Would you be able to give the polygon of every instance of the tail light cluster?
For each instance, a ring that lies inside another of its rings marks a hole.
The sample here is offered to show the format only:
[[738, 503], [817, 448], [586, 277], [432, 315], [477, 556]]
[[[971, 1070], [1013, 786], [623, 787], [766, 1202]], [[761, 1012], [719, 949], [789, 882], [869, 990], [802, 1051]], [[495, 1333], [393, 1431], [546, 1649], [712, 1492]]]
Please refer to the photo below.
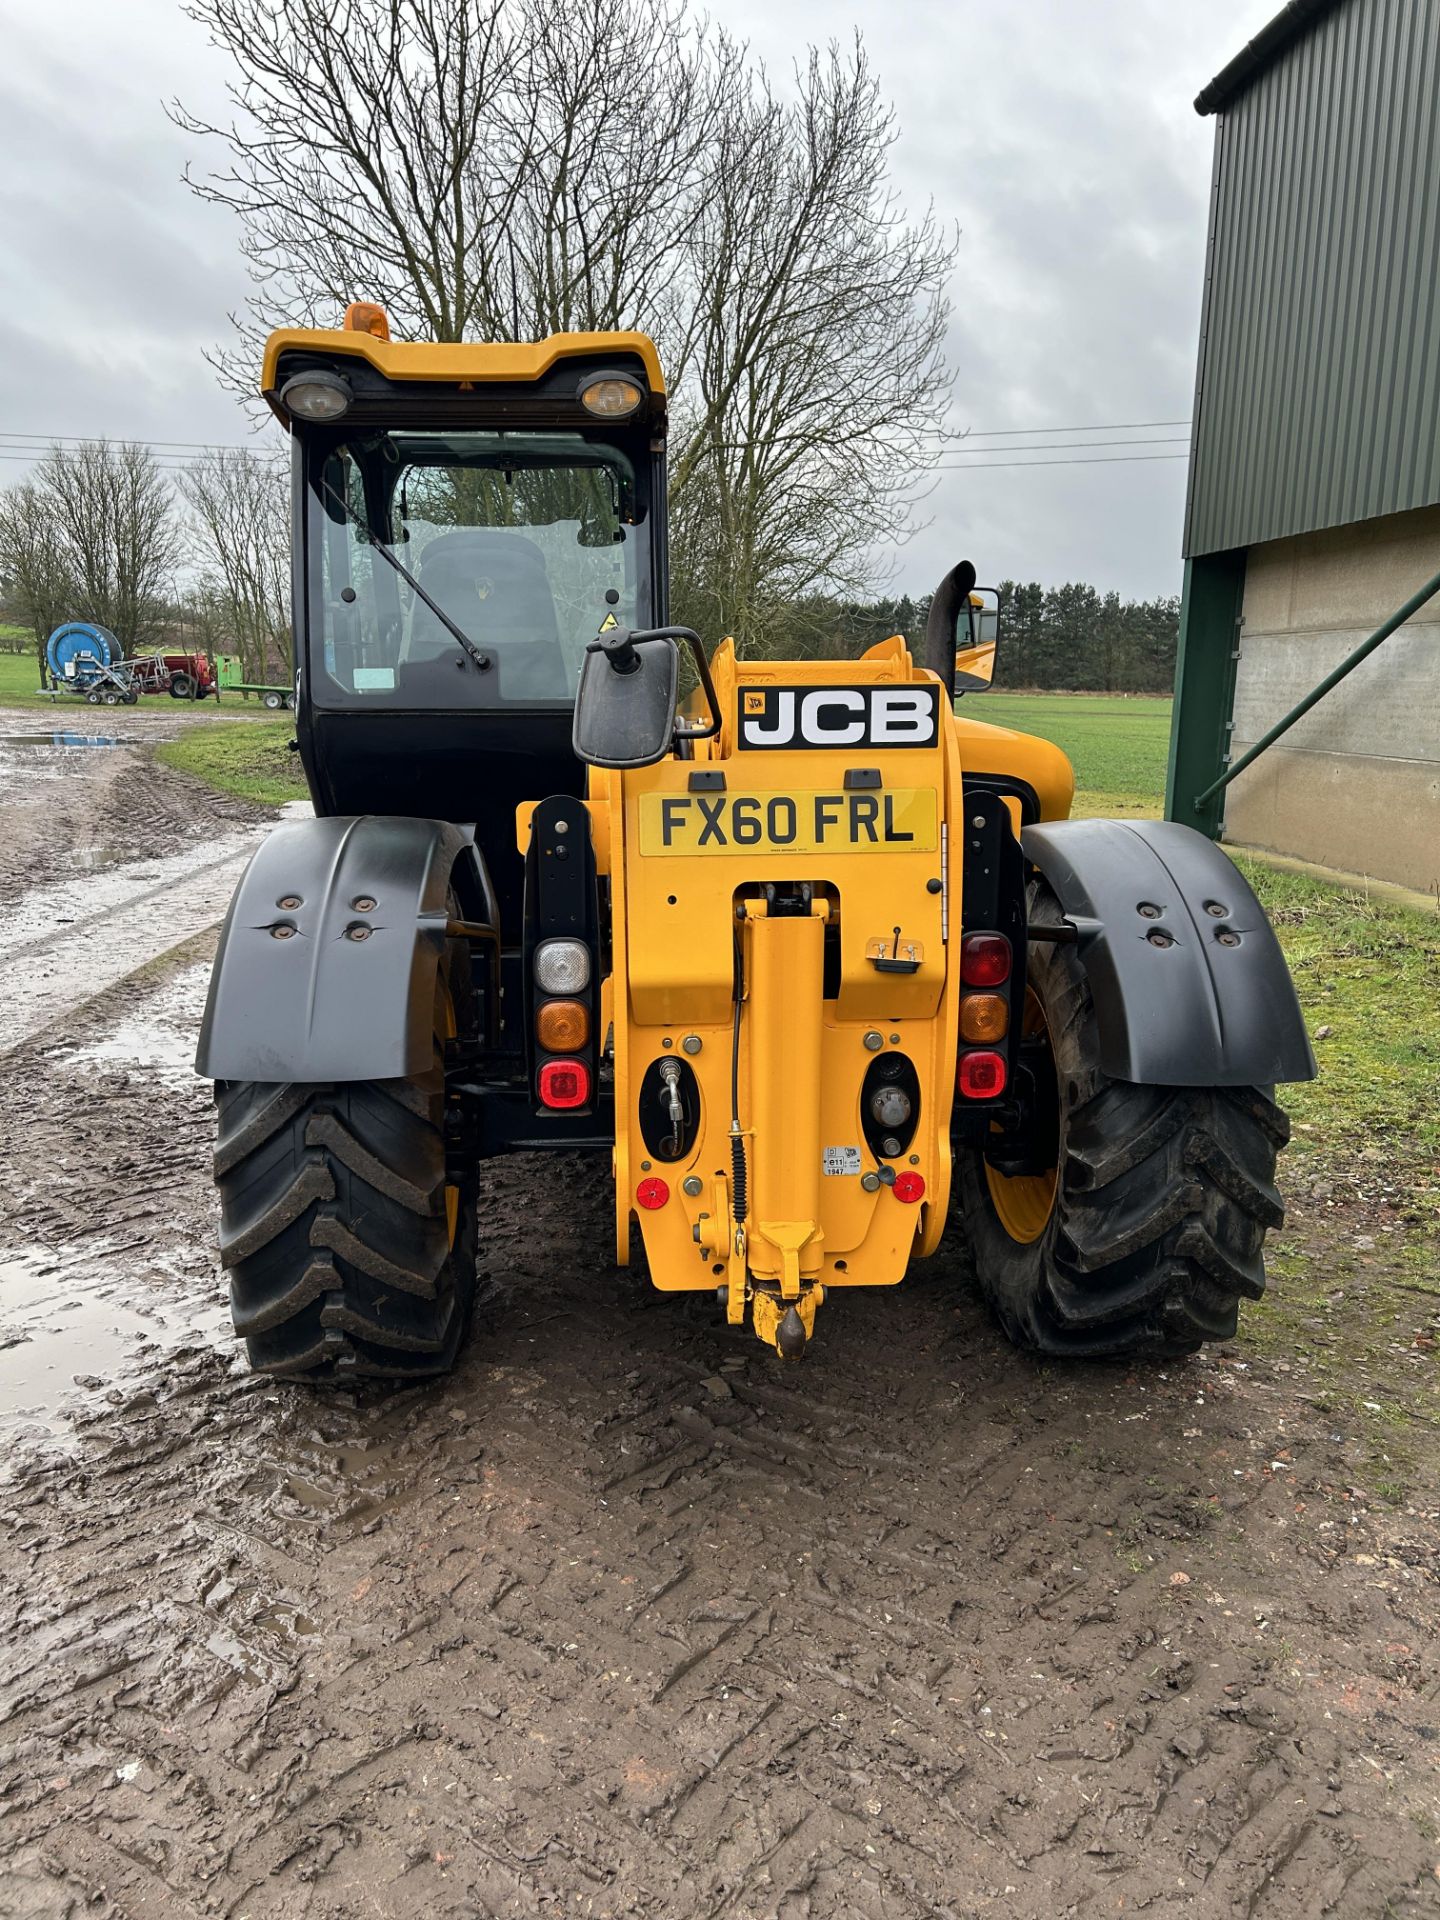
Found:
[[592, 1071], [587, 1057], [592, 1031], [591, 988], [593, 969], [591, 951], [584, 941], [571, 938], [544, 939], [535, 949], [533, 961], [534, 1006], [534, 1035], [540, 1058], [536, 1082], [540, 1104], [551, 1110], [566, 1110], [589, 1106], [592, 1093]]
[[960, 1044], [956, 1088], [958, 1096], [972, 1100], [993, 1100], [1005, 1092], [1008, 1074], [1004, 1044], [1009, 1033], [1011, 1012], [1010, 993], [1014, 958], [1009, 940], [999, 932], [970, 932], [962, 940], [961, 956]]

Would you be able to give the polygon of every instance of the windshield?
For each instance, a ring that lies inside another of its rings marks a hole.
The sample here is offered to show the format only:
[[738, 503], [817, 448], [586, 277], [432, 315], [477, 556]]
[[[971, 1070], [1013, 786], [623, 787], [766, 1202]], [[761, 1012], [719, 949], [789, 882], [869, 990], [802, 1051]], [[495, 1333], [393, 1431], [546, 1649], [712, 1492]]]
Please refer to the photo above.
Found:
[[395, 432], [338, 447], [313, 471], [309, 499], [312, 582], [311, 695], [322, 705], [472, 707], [573, 705], [585, 648], [609, 618], [624, 626], [646, 625], [649, 614], [643, 507], [632, 464], [619, 449], [587, 442], [580, 435], [507, 433], [437, 434]]

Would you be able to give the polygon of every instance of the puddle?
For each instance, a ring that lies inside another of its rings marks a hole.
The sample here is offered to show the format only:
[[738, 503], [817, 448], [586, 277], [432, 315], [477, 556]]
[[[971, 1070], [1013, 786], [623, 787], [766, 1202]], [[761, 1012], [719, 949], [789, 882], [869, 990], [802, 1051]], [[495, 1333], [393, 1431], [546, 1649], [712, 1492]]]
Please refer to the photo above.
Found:
[[166, 1351], [200, 1338], [227, 1352], [234, 1346], [220, 1278], [206, 1260], [184, 1278], [183, 1288], [146, 1286], [144, 1258], [131, 1251], [113, 1254], [106, 1243], [96, 1241], [81, 1254], [35, 1246], [0, 1252], [0, 1432], [39, 1429], [52, 1437], [65, 1431], [62, 1413], [96, 1394], [96, 1386], [77, 1387], [76, 1378], [120, 1387], [143, 1366], [148, 1372]]
[[112, 848], [100, 846], [81, 846], [72, 849], [67, 858], [69, 863], [83, 872], [94, 872], [122, 864], [134, 856], [126, 848]]
[[[193, 841], [173, 853], [152, 857], [131, 847], [117, 851], [93, 842], [73, 858], [75, 877], [44, 882], [0, 907], [0, 954], [93, 932], [97, 946], [113, 954], [116, 942], [112, 916], [130, 909], [143, 909], [141, 925], [178, 913], [192, 924], [176, 933], [176, 939], [204, 924], [210, 912], [204, 903], [194, 914], [184, 911], [186, 901], [195, 895], [197, 880], [247, 852], [263, 835], [263, 829], [219, 837], [197, 826]], [[221, 889], [220, 914], [224, 911], [239, 871]]]
[[112, 748], [130, 743], [120, 736], [84, 733], [70, 730], [53, 730], [45, 733], [23, 734], [0, 734], [0, 747], [77, 748]]

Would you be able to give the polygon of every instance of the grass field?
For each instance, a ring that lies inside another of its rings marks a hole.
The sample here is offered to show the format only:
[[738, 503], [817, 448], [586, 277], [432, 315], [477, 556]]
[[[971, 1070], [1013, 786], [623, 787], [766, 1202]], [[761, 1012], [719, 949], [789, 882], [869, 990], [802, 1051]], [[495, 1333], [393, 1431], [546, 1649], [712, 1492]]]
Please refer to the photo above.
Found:
[[39, 677], [35, 654], [32, 650], [21, 654], [0, 653], [0, 703], [7, 705], [50, 705], [48, 698], [41, 699], [37, 693]]
[[1077, 778], [1076, 813], [1094, 815], [1158, 815], [1163, 803], [1172, 703], [1168, 698], [1095, 695], [984, 693], [961, 706], [965, 716], [1039, 735], [1061, 747], [1071, 759]]
[[287, 715], [277, 720], [267, 717], [244, 727], [225, 722], [189, 727], [179, 738], [156, 747], [156, 757], [165, 764], [206, 781], [210, 785], [260, 803], [278, 806], [290, 800], [308, 797], [296, 754], [288, 746], [294, 735], [294, 718]]

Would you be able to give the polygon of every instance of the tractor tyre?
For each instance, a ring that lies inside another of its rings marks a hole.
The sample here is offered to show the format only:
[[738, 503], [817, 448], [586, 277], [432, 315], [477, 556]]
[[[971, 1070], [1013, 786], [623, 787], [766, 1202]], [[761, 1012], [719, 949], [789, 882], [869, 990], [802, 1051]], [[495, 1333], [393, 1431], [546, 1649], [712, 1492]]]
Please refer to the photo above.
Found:
[[456, 975], [469, 969], [463, 956], [437, 984], [432, 1066], [413, 1078], [326, 1086], [234, 1082], [217, 1084], [218, 1132], [215, 1172], [220, 1198], [221, 1263], [228, 1271], [233, 1324], [256, 1371], [327, 1383], [364, 1374], [410, 1379], [445, 1373], [454, 1362], [469, 1320], [475, 1291], [478, 1161], [446, 1107], [446, 1060], [456, 1033], [455, 1012], [469, 999]]
[[193, 697], [193, 683], [191, 678], [187, 673], [179, 672], [172, 675], [169, 687], [169, 695], [174, 699], [189, 699]]
[[[1035, 1090], [1034, 1149], [1017, 1160], [1014, 1140], [982, 1149], [956, 1141], [955, 1195], [982, 1289], [1011, 1339], [1044, 1355], [1165, 1357], [1193, 1352], [1205, 1342], [1235, 1335], [1240, 1298], [1258, 1299], [1264, 1291], [1263, 1239], [1285, 1216], [1274, 1182], [1277, 1154], [1289, 1138], [1289, 1122], [1266, 1088], [1204, 1088], [1139, 1085], [1110, 1079], [1099, 1065], [1099, 1031], [1087, 976], [1074, 945], [1038, 944], [1030, 948], [1021, 1062]], [[1059, 903], [1042, 883], [1032, 895], [1030, 919], [1053, 925], [1063, 918]]]

